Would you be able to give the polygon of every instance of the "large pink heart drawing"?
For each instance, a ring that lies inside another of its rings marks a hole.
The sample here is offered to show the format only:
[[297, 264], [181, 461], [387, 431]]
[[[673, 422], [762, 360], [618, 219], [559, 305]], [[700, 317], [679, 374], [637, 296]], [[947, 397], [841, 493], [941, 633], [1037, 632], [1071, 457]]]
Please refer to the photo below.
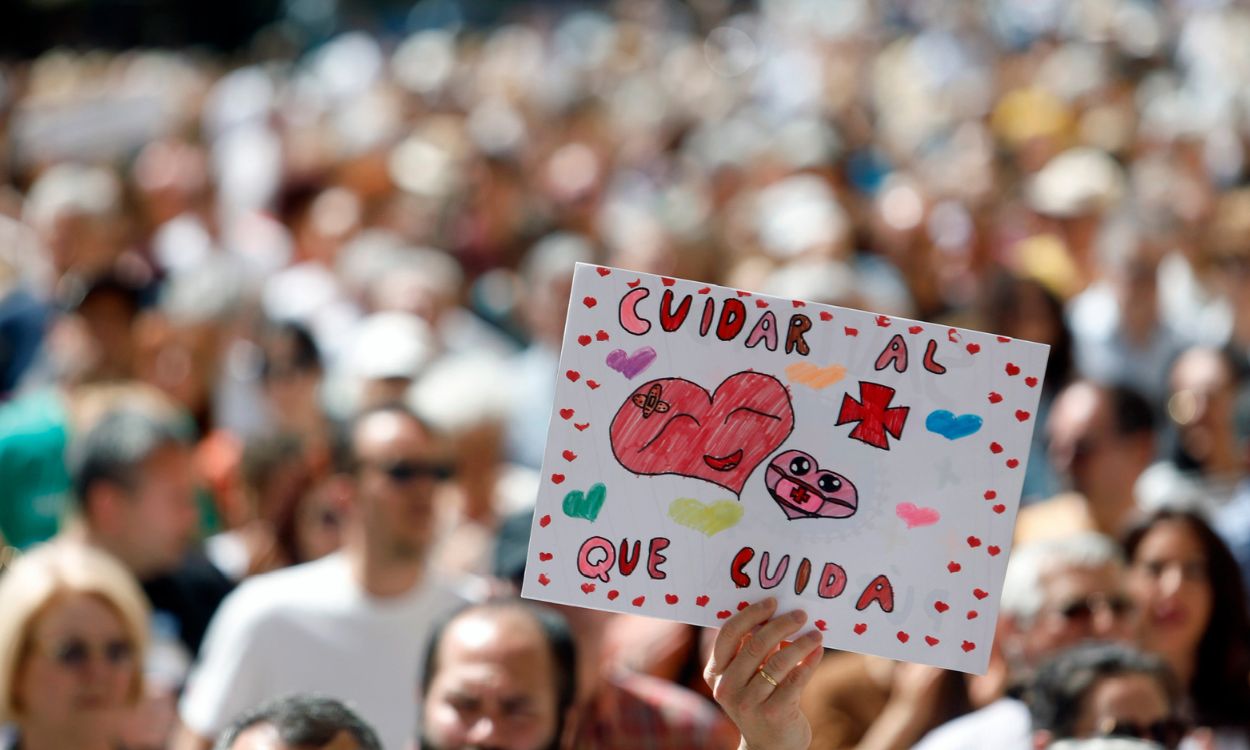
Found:
[[639, 475], [675, 474], [705, 480], [740, 494], [752, 471], [789, 437], [795, 422], [788, 391], [775, 377], [755, 372], [739, 372], [724, 380], [712, 394], [698, 384], [679, 378], [656, 379], [639, 386], [622, 404], [610, 426], [612, 452], [623, 467]]

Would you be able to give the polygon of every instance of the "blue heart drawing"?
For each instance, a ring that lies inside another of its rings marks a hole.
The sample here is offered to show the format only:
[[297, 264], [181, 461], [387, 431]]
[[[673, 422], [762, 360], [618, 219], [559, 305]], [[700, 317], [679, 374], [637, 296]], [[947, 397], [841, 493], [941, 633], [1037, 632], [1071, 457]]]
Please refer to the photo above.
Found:
[[952, 441], [972, 435], [979, 431], [983, 423], [982, 417], [974, 414], [965, 414], [957, 416], [947, 410], [935, 410], [927, 416], [925, 424], [927, 430], [942, 436]]

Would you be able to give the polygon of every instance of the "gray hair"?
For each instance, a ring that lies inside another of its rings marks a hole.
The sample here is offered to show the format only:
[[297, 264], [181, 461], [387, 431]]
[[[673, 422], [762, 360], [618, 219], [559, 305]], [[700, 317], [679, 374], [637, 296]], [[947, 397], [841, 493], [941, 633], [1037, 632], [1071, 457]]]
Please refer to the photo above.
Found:
[[283, 742], [290, 746], [324, 748], [343, 732], [348, 732], [363, 750], [382, 750], [382, 745], [373, 729], [343, 703], [327, 696], [312, 694], [294, 694], [279, 698], [240, 715], [220, 737], [213, 750], [229, 750], [243, 732], [255, 726], [268, 725], [274, 728]]
[[114, 410], [103, 416], [71, 449], [71, 464], [74, 488], [80, 503], [86, 503], [90, 488], [98, 482], [109, 482], [127, 487], [132, 487], [137, 480], [140, 467], [154, 452], [168, 445], [188, 445], [191, 438], [190, 431], [184, 423], [171, 415], [158, 415], [132, 407]]
[[1063, 568], [1090, 569], [1122, 564], [1122, 556], [1115, 542], [1101, 534], [1089, 532], [1057, 539], [1040, 541], [1022, 546], [1013, 551], [1005, 576], [1000, 605], [1001, 612], [1027, 624], [1037, 615], [1043, 605], [1042, 579], [1051, 572]]

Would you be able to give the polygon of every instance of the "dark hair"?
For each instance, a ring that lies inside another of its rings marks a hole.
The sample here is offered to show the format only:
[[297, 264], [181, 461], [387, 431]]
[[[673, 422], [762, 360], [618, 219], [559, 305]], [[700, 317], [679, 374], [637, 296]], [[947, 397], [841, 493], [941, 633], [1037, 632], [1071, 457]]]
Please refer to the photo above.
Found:
[[138, 473], [143, 462], [160, 448], [170, 445], [187, 445], [190, 440], [189, 430], [174, 418], [162, 418], [134, 409], [119, 409], [106, 414], [72, 446], [70, 462], [74, 489], [81, 505], [87, 503], [90, 490], [98, 482], [108, 482], [132, 489], [138, 480]]
[[292, 349], [290, 361], [285, 363], [287, 369], [292, 369], [299, 372], [313, 372], [322, 370], [322, 360], [319, 349], [310, 331], [302, 324], [292, 321], [283, 321], [269, 324], [263, 336], [263, 356], [261, 373], [263, 378], [269, 379], [279, 372], [272, 348], [275, 342], [284, 339], [289, 341]]
[[1136, 389], [1122, 384], [1107, 386], [1107, 395], [1116, 433], [1121, 436], [1132, 436], [1153, 433], [1155, 426], [1154, 411], [1149, 401]]
[[428, 695], [430, 686], [438, 670], [438, 656], [439, 648], [449, 627], [461, 618], [475, 614], [519, 612], [531, 618], [539, 627], [549, 647], [553, 667], [552, 672], [556, 679], [557, 719], [557, 738], [563, 725], [563, 717], [576, 699], [576, 650], [572, 632], [565, 618], [555, 610], [514, 597], [500, 597], [481, 603], [468, 605], [457, 610], [439, 622], [432, 631], [427, 643], [421, 685], [423, 696]]
[[245, 442], [241, 459], [241, 472], [244, 483], [251, 490], [259, 493], [264, 490], [274, 471], [285, 464], [303, 459], [304, 451], [301, 438], [293, 433], [279, 433], [256, 435]]
[[1055, 330], [1055, 341], [1047, 342], [1051, 348], [1045, 371], [1043, 388], [1049, 392], [1058, 392], [1071, 381], [1073, 370], [1073, 337], [1064, 312], [1063, 301], [1047, 286], [1035, 278], [1002, 273], [990, 280], [984, 308], [987, 322], [1005, 334], [1014, 335], [1022, 319], [1021, 301], [1028, 290], [1034, 291], [1042, 297], [1046, 316], [1053, 323]]
[[269, 505], [262, 504], [270, 493], [272, 480], [276, 472], [286, 467], [303, 464], [308, 469], [307, 458], [303, 443], [299, 436], [289, 433], [276, 433], [249, 438], [245, 444], [241, 461], [241, 472], [245, 486], [255, 495], [256, 511], [272, 524], [278, 548], [287, 559], [293, 562], [304, 562], [298, 556], [297, 531], [298, 512], [311, 480], [310, 472], [304, 484], [278, 498], [277, 504]]
[[1024, 696], [1032, 717], [1034, 731], [1045, 730], [1055, 739], [1072, 738], [1078, 733], [1076, 725], [1089, 694], [1099, 681], [1112, 677], [1143, 675], [1155, 680], [1166, 695], [1170, 707], [1175, 711], [1181, 702], [1180, 692], [1174, 677], [1162, 659], [1121, 644], [1103, 643], [1085, 643], [1063, 651], [1042, 665], [1026, 688]]
[[245, 730], [258, 725], [267, 724], [274, 728], [283, 742], [292, 746], [325, 747], [345, 730], [354, 738], [362, 750], [382, 750], [382, 745], [374, 731], [360, 717], [338, 700], [316, 694], [294, 694], [274, 700], [239, 716], [217, 741], [214, 750], [228, 750]]
[[1164, 521], [1181, 521], [1196, 535], [1205, 553], [1207, 564], [1206, 572], [1212, 595], [1212, 611], [1195, 656], [1195, 669], [1187, 691], [1193, 705], [1194, 718], [1199, 724], [1215, 727], [1223, 726], [1250, 727], [1245, 708], [1250, 705], [1250, 618], [1241, 572], [1232, 554], [1224, 542], [1197, 512], [1185, 509], [1163, 508], [1153, 512], [1128, 531], [1123, 542], [1125, 557], [1130, 566], [1141, 543], [1151, 530]]

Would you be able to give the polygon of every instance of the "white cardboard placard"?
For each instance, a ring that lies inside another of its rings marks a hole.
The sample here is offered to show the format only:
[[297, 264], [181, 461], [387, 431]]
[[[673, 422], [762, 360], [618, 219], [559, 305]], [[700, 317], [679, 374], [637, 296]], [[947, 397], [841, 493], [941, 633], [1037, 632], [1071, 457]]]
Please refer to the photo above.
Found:
[[1046, 346], [994, 335], [606, 267], [577, 265], [523, 589], [525, 597], [716, 627], [746, 602], [775, 595], [783, 608], [803, 607], [830, 647], [982, 674], [986, 669], [1048, 351]]

